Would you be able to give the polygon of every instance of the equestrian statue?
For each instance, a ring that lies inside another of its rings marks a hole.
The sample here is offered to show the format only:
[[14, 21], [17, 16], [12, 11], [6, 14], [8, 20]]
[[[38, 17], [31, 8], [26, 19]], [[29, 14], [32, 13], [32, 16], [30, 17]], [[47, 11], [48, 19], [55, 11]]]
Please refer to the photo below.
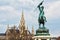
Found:
[[44, 15], [44, 6], [42, 5], [44, 1], [44, 0], [36, 7], [40, 10], [38, 11], [40, 11], [38, 19], [39, 24], [39, 28], [40, 28], [42, 23], [43, 27], [42, 25], [43, 29], [45, 26], [44, 27], [45, 23], [46, 21], [47, 23], [46, 17]]

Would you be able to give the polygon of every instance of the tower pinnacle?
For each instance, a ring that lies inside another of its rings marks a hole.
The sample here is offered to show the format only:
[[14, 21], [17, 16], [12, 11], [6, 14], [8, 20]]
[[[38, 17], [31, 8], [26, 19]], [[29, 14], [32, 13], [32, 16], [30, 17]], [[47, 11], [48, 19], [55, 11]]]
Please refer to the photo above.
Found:
[[7, 26], [7, 29], [9, 29], [9, 23]]
[[21, 20], [19, 26], [19, 31], [23, 32], [21, 34], [24, 32], [25, 28], [25, 21], [23, 11], [22, 12]]
[[32, 35], [34, 35], [34, 29], [32, 25]]

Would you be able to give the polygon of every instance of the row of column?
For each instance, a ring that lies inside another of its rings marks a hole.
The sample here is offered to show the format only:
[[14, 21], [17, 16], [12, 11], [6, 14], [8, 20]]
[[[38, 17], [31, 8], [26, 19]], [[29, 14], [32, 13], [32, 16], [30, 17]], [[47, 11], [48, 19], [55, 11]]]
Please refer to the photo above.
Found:
[[[43, 40], [41, 39], [34, 39], [37, 40]], [[51, 39], [47, 39], [45, 40], [49, 40]]]

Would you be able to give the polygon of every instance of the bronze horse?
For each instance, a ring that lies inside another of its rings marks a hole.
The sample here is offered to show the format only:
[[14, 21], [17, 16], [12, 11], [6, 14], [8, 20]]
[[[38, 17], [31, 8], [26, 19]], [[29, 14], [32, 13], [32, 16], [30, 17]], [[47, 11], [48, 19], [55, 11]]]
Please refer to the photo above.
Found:
[[46, 18], [45, 16], [41, 16], [41, 18], [40, 16], [38, 20], [39, 24], [39, 28], [41, 25], [42, 24], [43, 24], [43, 28], [46, 21], [47, 23]]
[[44, 0], [37, 6], [40, 12], [38, 19], [39, 25], [39, 28], [41, 24], [43, 24], [43, 28], [46, 21], [46, 17], [44, 15], [44, 6], [42, 6]]

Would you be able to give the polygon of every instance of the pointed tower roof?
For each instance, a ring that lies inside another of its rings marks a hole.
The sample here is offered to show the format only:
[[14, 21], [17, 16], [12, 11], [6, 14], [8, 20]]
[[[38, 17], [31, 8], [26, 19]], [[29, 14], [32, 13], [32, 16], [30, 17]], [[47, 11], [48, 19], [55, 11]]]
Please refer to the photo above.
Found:
[[28, 27], [27, 25], [27, 29], [28, 31]]
[[28, 26], [24, 28], [26, 29], [24, 30], [28, 30]]
[[7, 29], [9, 29], [9, 23], [7, 26]]
[[32, 25], [32, 35], [34, 35], [34, 29]]
[[22, 10], [22, 14], [19, 26], [19, 29], [22, 30], [24, 29], [25, 31], [25, 23], [24, 14]]
[[9, 25], [8, 23], [7, 28], [6, 34], [8, 34], [9, 29]]

